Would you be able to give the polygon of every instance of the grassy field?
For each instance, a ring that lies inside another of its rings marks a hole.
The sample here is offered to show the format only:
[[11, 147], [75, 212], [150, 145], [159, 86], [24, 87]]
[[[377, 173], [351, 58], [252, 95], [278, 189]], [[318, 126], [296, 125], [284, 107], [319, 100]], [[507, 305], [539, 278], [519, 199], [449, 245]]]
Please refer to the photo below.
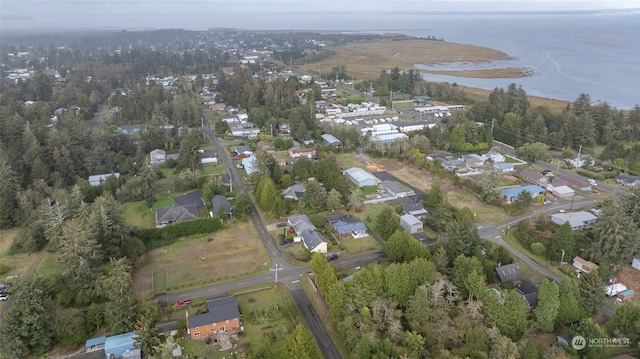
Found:
[[336, 55], [310, 65], [314, 69], [322, 73], [330, 72], [334, 66], [345, 65], [349, 74], [358, 79], [368, 79], [377, 78], [382, 70], [390, 69], [396, 66], [402, 70], [415, 69], [414, 64], [423, 64], [427, 65], [458, 62], [486, 62], [512, 59], [509, 55], [503, 52], [480, 46], [419, 39], [411, 40], [377, 42], [351, 43], [346, 45], [329, 47], [328, 50], [335, 51]]
[[169, 206], [175, 202], [175, 198], [166, 196], [157, 200], [151, 208], [147, 208], [145, 201], [135, 202], [128, 202], [121, 204], [122, 216], [126, 226], [136, 226], [140, 228], [155, 228], [155, 209]]
[[139, 268], [134, 279], [136, 292], [155, 294], [163, 292], [171, 292], [249, 276], [266, 270], [265, 262], [269, 266], [269, 258], [251, 222], [238, 222], [225, 225], [224, 228], [200, 238], [184, 238], [168, 246], [152, 250], [142, 257]]
[[216, 163], [214, 164], [206, 164], [201, 167], [200, 172], [201, 175], [213, 175], [225, 173], [228, 171], [223, 163]]
[[44, 256], [37, 266], [36, 271], [36, 276], [41, 277], [48, 277], [57, 276], [63, 273], [64, 267], [62, 263], [58, 262], [56, 253], [46, 252]]
[[[543, 266], [559, 275], [564, 279], [568, 279], [567, 275], [563, 273], [552, 265], [543, 257], [534, 254], [527, 248], [521, 245], [513, 236], [511, 232], [507, 232], [502, 238], [516, 249]], [[529, 270], [529, 275], [533, 276], [538, 273], [534, 270]], [[519, 267], [522, 264], [518, 263]], [[523, 271], [523, 276], [525, 273]]]
[[336, 158], [336, 162], [341, 166], [349, 168], [350, 167], [355, 167], [366, 168], [366, 164], [363, 163], [357, 159], [357, 155], [353, 152], [348, 152], [350, 153], [342, 153], [337, 155]]
[[460, 209], [467, 207], [476, 215], [475, 221], [479, 223], [492, 224], [500, 223], [508, 219], [507, 215], [505, 214], [503, 210], [497, 207], [483, 204], [474, 196], [465, 193], [458, 190], [447, 192], [447, 201], [453, 206]]
[[367, 251], [378, 251], [382, 249], [376, 240], [371, 237], [366, 237], [364, 238], [351, 238], [341, 239], [340, 242], [342, 246], [347, 252], [352, 253], [357, 253]]

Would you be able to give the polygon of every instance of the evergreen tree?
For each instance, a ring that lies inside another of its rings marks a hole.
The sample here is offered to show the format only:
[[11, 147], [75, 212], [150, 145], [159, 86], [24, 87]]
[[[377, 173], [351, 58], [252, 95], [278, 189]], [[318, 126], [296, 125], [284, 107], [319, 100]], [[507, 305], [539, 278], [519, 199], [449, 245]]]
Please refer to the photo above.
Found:
[[554, 261], [558, 261], [562, 259], [562, 254], [564, 251], [564, 259], [568, 260], [573, 257], [573, 255], [575, 248], [575, 240], [573, 231], [569, 222], [566, 222], [562, 225], [561, 225], [555, 234], [553, 240], [551, 244], [551, 248], [548, 256], [550, 260]]
[[[563, 325], [567, 325], [573, 322], [589, 317], [589, 313], [585, 309], [582, 304], [582, 300], [580, 296], [580, 291], [576, 281], [572, 279], [566, 279], [561, 282], [559, 286], [559, 293], [563, 294], [559, 296], [560, 302], [558, 316], [559, 323]], [[602, 295], [602, 289], [598, 292]]]
[[552, 332], [554, 329], [560, 305], [559, 292], [558, 285], [554, 282], [549, 282], [549, 280], [545, 278], [540, 285], [538, 296], [538, 304], [534, 311], [535, 316], [539, 329], [546, 332]]
[[293, 332], [289, 338], [282, 354], [282, 359], [321, 359], [322, 357], [317, 345], [308, 329], [302, 324], [297, 324]]
[[118, 260], [111, 259], [107, 269], [107, 275], [102, 284], [103, 293], [105, 297], [109, 299], [105, 311], [105, 319], [108, 326], [114, 334], [124, 333], [131, 330], [135, 323], [138, 312], [138, 307], [133, 287], [133, 283], [131, 275], [131, 269], [125, 257]]
[[399, 228], [399, 220], [391, 207], [385, 206], [376, 218], [375, 227], [381, 238], [384, 241], [388, 240], [393, 233]]
[[604, 303], [604, 297], [603, 292], [604, 286], [596, 270], [587, 273], [583, 273], [579, 281], [579, 292], [585, 309], [594, 315]]

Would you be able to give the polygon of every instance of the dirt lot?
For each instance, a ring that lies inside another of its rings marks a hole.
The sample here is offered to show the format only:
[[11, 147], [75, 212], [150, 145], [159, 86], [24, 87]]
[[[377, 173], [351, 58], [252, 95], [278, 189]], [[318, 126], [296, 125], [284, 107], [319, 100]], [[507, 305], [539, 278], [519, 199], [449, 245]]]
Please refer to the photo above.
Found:
[[225, 228], [201, 238], [194, 239], [186, 238], [168, 246], [156, 249], [146, 254], [142, 261], [142, 267], [137, 271], [134, 282], [137, 293], [158, 293], [198, 286], [245, 276], [260, 271], [268, 259], [264, 248], [254, 228], [250, 222], [227, 224]]
[[619, 278], [621, 283], [625, 284], [628, 288], [633, 289], [635, 293], [640, 293], [640, 270], [635, 269], [630, 266], [626, 266], [619, 274], [618, 272]]

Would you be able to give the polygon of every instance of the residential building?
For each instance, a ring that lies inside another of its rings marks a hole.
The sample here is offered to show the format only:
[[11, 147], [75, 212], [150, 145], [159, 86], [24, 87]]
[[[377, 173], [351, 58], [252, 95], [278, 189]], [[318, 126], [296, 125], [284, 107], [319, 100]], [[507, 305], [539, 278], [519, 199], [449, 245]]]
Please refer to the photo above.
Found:
[[253, 152], [249, 146], [237, 146], [235, 149], [235, 151], [239, 154], [237, 155], [253, 156], [254, 153]]
[[379, 187], [388, 193], [394, 196], [399, 197], [404, 197], [408, 196], [415, 195], [414, 191], [406, 189], [397, 184], [396, 182], [388, 180], [383, 180], [379, 185]]
[[510, 282], [518, 285], [522, 280], [522, 275], [517, 264], [513, 263], [511, 264], [505, 265], [495, 268], [499, 283], [506, 283]]
[[314, 148], [290, 148], [287, 152], [289, 157], [293, 159], [296, 159], [302, 156], [304, 156], [310, 159], [315, 159], [317, 154], [316, 149]]
[[592, 189], [592, 185], [587, 182], [573, 177], [563, 176], [559, 178], [555, 178], [552, 180], [552, 184], [557, 187], [556, 181], [562, 181], [566, 184], [575, 189], [583, 191], [591, 191]]
[[318, 232], [314, 230], [310, 231], [311, 230], [306, 230], [300, 233], [300, 238], [304, 246], [312, 252], [327, 253], [328, 247], [328, 243], [324, 237]]
[[323, 142], [337, 148], [341, 148], [342, 146], [342, 142], [331, 134], [324, 134], [320, 137], [322, 137]]
[[240, 329], [240, 314], [236, 299], [232, 296], [221, 298], [207, 301], [208, 312], [190, 317], [187, 311], [187, 333], [191, 339], [204, 339], [215, 334], [229, 332], [234, 332]]
[[425, 127], [425, 123], [421, 122], [398, 122], [394, 124], [396, 125], [398, 130], [403, 133], [408, 133], [410, 132], [423, 130]]
[[156, 210], [155, 217], [156, 228], [161, 228], [167, 225], [184, 221], [196, 219], [198, 218], [198, 214], [196, 206], [192, 204], [190, 205], [184, 205], [173, 204], [173, 205], [166, 207], [159, 208]]
[[297, 182], [283, 191], [282, 194], [285, 199], [288, 199], [297, 200], [301, 199], [304, 194], [305, 188], [304, 189], [304, 184], [300, 182]]
[[166, 153], [164, 150], [160, 149], [156, 149], [150, 152], [150, 163], [151, 165], [155, 165], [164, 164], [166, 161]]
[[199, 150], [200, 157], [201, 161], [201, 164], [205, 164], [216, 163], [218, 162], [217, 153], [215, 150]]
[[119, 172], [114, 172], [116, 173], [109, 173], [105, 174], [93, 175], [89, 176], [88, 179], [90, 186], [99, 186], [103, 184], [105, 182], [108, 177], [115, 176], [113, 177], [117, 178], [121, 177]]
[[288, 223], [290, 227], [294, 229], [294, 231], [298, 236], [304, 231], [313, 231], [317, 228], [311, 222], [309, 217], [305, 214], [298, 215], [292, 216], [288, 218]]
[[485, 160], [480, 156], [476, 154], [469, 154], [462, 156], [462, 157], [465, 164], [468, 168], [478, 168], [483, 167]]
[[345, 170], [345, 176], [353, 183], [358, 187], [376, 186], [379, 181], [379, 179], [374, 176], [363, 169], [357, 167], [353, 167]]
[[633, 188], [640, 185], [640, 178], [621, 174], [616, 178], [616, 182], [621, 185]]
[[597, 270], [599, 267], [598, 265], [582, 258], [578, 256], [577, 256], [573, 258], [572, 266], [573, 265], [579, 272], [589, 273], [593, 270]]
[[350, 216], [346, 216], [341, 213], [331, 213], [333, 214], [326, 215], [325, 218], [328, 224], [332, 224], [342, 220], [346, 218], [350, 218]]
[[548, 178], [543, 174], [529, 169], [525, 169], [520, 172], [522, 176], [523, 181], [529, 184], [536, 185], [543, 187], [545, 187], [549, 182]]
[[242, 165], [245, 171], [248, 175], [250, 175], [257, 172], [258, 171], [258, 167], [256, 163], [258, 161], [257, 160], [253, 155], [242, 159]]
[[412, 234], [419, 233], [423, 233], [423, 223], [416, 217], [410, 214], [405, 214], [400, 217], [400, 223], [401, 227], [408, 231], [408, 232]]
[[529, 185], [527, 186], [516, 187], [510, 188], [504, 188], [500, 190], [500, 194], [502, 198], [507, 202], [505, 203], [511, 203], [516, 200], [520, 193], [526, 191], [530, 193], [532, 198], [536, 198], [540, 196], [544, 196], [545, 191], [542, 187], [535, 185]]
[[225, 196], [221, 195], [215, 195], [211, 200], [212, 206], [212, 210], [211, 212], [212, 216], [216, 216], [224, 218], [232, 217], [232, 208], [231, 204]]
[[583, 155], [576, 156], [570, 159], [565, 159], [566, 162], [570, 165], [575, 168], [580, 168], [584, 166], [588, 163], [593, 164], [594, 162], [593, 158], [588, 154], [581, 154]]
[[497, 170], [499, 172], [510, 172], [514, 171], [514, 167], [513, 164], [506, 162], [498, 162], [493, 164], [493, 168]]
[[335, 222], [331, 224], [333, 228], [335, 235], [340, 238], [347, 238], [351, 237], [356, 238], [368, 237], [367, 227], [362, 221], [353, 219], [348, 219]]
[[402, 205], [403, 213], [404, 214], [410, 214], [416, 217], [416, 218], [420, 218], [425, 216], [428, 215], [428, 211], [426, 210], [421, 202], [413, 202], [415, 203], [411, 203]]
[[523, 297], [529, 305], [529, 309], [532, 310], [537, 306], [538, 302], [538, 296], [539, 288], [534, 284], [524, 279], [519, 286], [518, 284], [517, 290]]
[[104, 347], [106, 358], [140, 359], [141, 357], [140, 349], [136, 348], [134, 344], [134, 339], [135, 335], [133, 332], [129, 332], [113, 336], [106, 337]]
[[548, 191], [552, 193], [555, 197], [562, 198], [570, 198], [574, 196], [575, 195], [575, 191], [571, 188], [567, 186], [555, 186], [549, 183], [546, 187]]
[[506, 160], [505, 156], [498, 152], [494, 151], [489, 151], [489, 152], [483, 155], [482, 156], [483, 160], [490, 160], [494, 163], [506, 162], [504, 161]]
[[573, 231], [582, 230], [588, 228], [589, 226], [597, 221], [597, 217], [593, 214], [589, 212], [585, 211], [577, 211], [579, 212], [561, 213], [556, 213], [551, 216], [551, 220], [558, 225], [562, 225], [568, 221]]

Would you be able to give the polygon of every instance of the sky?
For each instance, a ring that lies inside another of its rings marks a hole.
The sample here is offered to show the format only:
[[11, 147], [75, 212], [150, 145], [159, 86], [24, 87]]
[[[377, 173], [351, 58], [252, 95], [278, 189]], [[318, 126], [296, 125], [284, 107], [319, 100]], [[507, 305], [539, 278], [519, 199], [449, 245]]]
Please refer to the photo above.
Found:
[[[532, 11], [567, 11], [640, 8], [640, 0], [398, 0], [210, 0], [46, 0], [0, 0], [0, 17], [2, 28], [57, 27], [111, 27], [128, 26], [137, 17], [146, 19], [145, 25], [151, 25], [155, 27], [179, 27], [187, 16], [217, 16], [226, 14], [269, 15], [284, 13], [318, 14], [328, 16], [334, 13], [356, 12], [360, 13], [367, 12], [377, 13], [393, 11], [422, 12], [433, 12]], [[259, 17], [252, 17], [252, 21], [259, 21]]]

